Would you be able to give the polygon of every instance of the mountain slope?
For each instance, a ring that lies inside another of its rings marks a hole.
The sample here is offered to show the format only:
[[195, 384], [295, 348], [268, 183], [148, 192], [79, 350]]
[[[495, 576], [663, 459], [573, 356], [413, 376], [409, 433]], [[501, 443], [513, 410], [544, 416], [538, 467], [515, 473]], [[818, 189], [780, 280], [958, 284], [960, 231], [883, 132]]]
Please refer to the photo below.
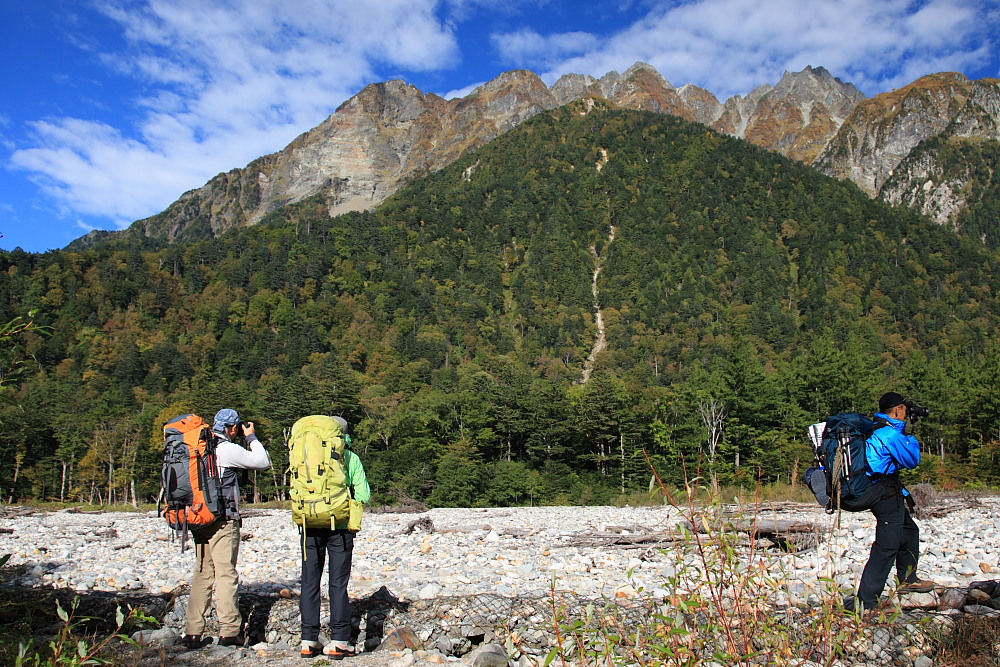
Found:
[[[569, 377], [577, 377], [598, 336], [595, 302], [602, 308], [607, 348], [598, 361], [624, 370], [640, 362], [643, 335], [661, 359], [697, 358], [720, 336], [746, 335], [776, 355], [791, 353], [828, 326], [842, 335], [866, 325], [892, 351], [904, 340], [929, 348], [947, 340], [957, 303], [975, 328], [994, 326], [997, 304], [981, 292], [1000, 293], [993, 255], [916, 215], [867, 198], [853, 186], [820, 175], [809, 167], [674, 117], [617, 110], [593, 98], [541, 114], [428, 177], [416, 179], [375, 210], [329, 218], [327, 199], [318, 194], [267, 215], [264, 226], [151, 251], [137, 265], [156, 264], [155, 297], [140, 297], [150, 277], [135, 278], [114, 254], [135, 257], [144, 246], [124, 243], [113, 250], [90, 251], [84, 262], [103, 266], [92, 274], [72, 263], [26, 293], [52, 294], [52, 304], [74, 301], [73, 312], [95, 312], [86, 319], [101, 327], [112, 310], [150, 302], [150, 331], [159, 328], [157, 316], [214, 285], [230, 294], [230, 302], [245, 302], [261, 291], [298, 305], [354, 299], [384, 328], [410, 317], [408, 327], [434, 326], [450, 355], [468, 345], [498, 353], [516, 352], [532, 363], [548, 358]], [[338, 331], [320, 327], [306, 337], [314, 343], [302, 346], [285, 336], [240, 346], [253, 351], [259, 343], [296, 369], [310, 352], [339, 347]], [[79, 286], [114, 275], [122, 277], [93, 292]], [[231, 325], [225, 319], [214, 322], [212, 336], [220, 338]], [[77, 300], [91, 293], [104, 295], [82, 303]], [[602, 267], [594, 294], [596, 262]]]
[[[436, 171], [467, 152], [490, 141], [538, 113], [586, 96], [605, 99], [624, 109], [647, 110], [693, 120], [801, 160], [810, 161], [839, 126], [849, 109], [864, 97], [851, 85], [840, 82], [822, 68], [786, 74], [776, 86], [761, 86], [746, 98], [735, 97], [722, 104], [709, 92], [692, 85], [675, 88], [650, 66], [638, 63], [622, 75], [612, 71], [600, 79], [581, 75], [565, 75], [549, 89], [534, 72], [509, 71], [463, 98], [447, 101], [398, 80], [370, 85], [346, 103], [318, 127], [300, 136], [285, 149], [215, 177], [203, 187], [184, 194], [162, 213], [134, 224], [131, 233], [169, 241], [201, 238], [258, 223], [267, 213], [316, 193], [324, 197], [331, 215], [374, 207], [415, 175]], [[108, 235], [95, 232], [72, 247], [82, 247]]]
[[[872, 196], [878, 196], [897, 168], [922, 141], [936, 136], [1000, 140], [1000, 80], [990, 79], [971, 81], [959, 73], [951, 72], [926, 76], [901, 89], [880, 95], [860, 103], [830, 141], [815, 164], [822, 170], [831, 175], [852, 180]], [[900, 201], [899, 192], [887, 195], [889, 200]]]

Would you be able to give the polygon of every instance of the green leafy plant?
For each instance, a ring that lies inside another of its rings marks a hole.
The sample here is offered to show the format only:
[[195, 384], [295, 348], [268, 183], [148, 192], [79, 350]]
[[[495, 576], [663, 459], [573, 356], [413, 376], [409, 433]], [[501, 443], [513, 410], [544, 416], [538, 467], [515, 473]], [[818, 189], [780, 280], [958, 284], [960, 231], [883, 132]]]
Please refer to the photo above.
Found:
[[59, 633], [49, 642], [47, 651], [35, 646], [33, 638], [20, 642], [14, 667], [80, 667], [94, 665], [110, 665], [115, 664], [114, 660], [103, 656], [115, 640], [136, 646], [135, 642], [121, 631], [130, 623], [150, 623], [156, 620], [138, 608], [132, 608], [126, 615], [119, 606], [116, 611], [116, 629], [109, 635], [100, 639], [95, 633], [81, 633], [85, 624], [96, 619], [92, 617], [76, 615], [81, 600], [78, 595], [72, 602], [71, 607], [68, 611], [57, 601], [57, 614], [62, 623]]

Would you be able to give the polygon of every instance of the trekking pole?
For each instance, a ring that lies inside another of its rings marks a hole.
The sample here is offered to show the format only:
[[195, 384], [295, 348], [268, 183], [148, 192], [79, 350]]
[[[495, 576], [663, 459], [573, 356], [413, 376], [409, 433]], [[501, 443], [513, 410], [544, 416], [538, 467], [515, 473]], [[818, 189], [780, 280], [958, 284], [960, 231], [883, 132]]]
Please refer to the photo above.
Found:
[[838, 426], [836, 433], [838, 444], [837, 454], [834, 458], [834, 468], [832, 472], [832, 499], [836, 508], [834, 523], [834, 530], [839, 530], [841, 522], [841, 491], [843, 479], [850, 477], [851, 464], [849, 447], [844, 446], [849, 442], [846, 431], [842, 426]]

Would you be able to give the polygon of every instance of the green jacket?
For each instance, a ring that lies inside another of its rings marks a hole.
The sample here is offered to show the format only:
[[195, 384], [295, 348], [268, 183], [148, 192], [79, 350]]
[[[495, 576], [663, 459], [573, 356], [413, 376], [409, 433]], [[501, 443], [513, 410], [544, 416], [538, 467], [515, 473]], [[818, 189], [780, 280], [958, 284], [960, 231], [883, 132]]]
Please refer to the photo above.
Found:
[[[370, 500], [371, 496], [371, 490], [361, 461], [359, 456], [349, 449], [345, 449], [345, 456], [347, 463], [347, 470], [346, 479], [348, 487], [352, 490], [352, 497], [363, 504], [367, 504]], [[346, 520], [336, 522], [336, 529], [347, 529], [347, 520]]]

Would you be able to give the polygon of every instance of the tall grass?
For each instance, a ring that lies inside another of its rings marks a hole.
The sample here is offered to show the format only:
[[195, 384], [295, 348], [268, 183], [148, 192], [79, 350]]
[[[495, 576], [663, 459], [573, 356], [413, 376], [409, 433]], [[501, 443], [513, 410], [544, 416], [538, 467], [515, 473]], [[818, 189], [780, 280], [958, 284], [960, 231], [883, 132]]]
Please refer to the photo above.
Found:
[[660, 569], [672, 573], [659, 584], [657, 597], [637, 586], [638, 599], [573, 610], [552, 599], [560, 640], [544, 662], [580, 667], [599, 666], [680, 667], [704, 666], [894, 664], [893, 660], [916, 652], [918, 627], [895, 622], [899, 610], [890, 605], [864, 617], [842, 609], [842, 594], [833, 578], [817, 580], [807, 603], [790, 591], [781, 557], [767, 552], [758, 540], [748, 538], [747, 526], [755, 527], [761, 518], [764, 489], [752, 497], [728, 496], [737, 500], [735, 512], [720, 500], [731, 492], [697, 478], [678, 492], [660, 485], [656, 492], [681, 513], [676, 540], [659, 550], [659, 558], [669, 565]]

